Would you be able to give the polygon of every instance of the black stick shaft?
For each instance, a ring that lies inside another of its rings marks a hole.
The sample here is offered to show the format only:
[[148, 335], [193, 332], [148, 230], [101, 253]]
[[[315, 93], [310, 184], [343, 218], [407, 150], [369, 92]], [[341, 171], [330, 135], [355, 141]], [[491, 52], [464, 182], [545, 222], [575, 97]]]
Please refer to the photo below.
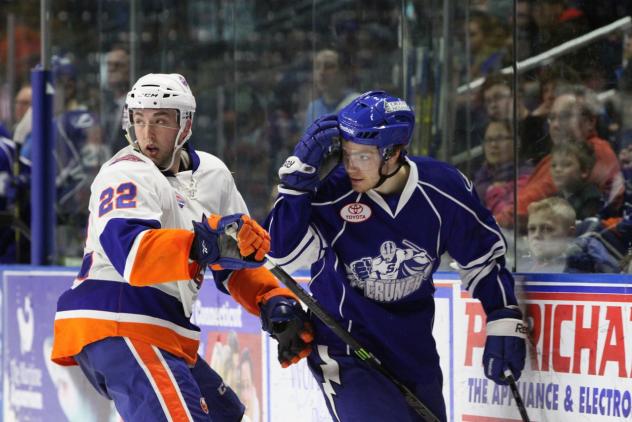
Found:
[[517, 406], [521, 416], [523, 422], [530, 422], [524, 403], [520, 394], [514, 377], [511, 371], [508, 368], [505, 372], [505, 377], [509, 384], [509, 386]]
[[400, 391], [411, 408], [428, 422], [441, 422], [430, 409], [417, 398], [412, 391], [397, 379], [390, 371], [386, 369], [374, 355], [366, 349], [346, 330], [330, 315], [323, 309], [313, 297], [309, 294], [285, 271], [268, 260], [266, 267], [291, 291], [298, 296], [301, 301], [326, 325], [344, 342], [349, 345], [358, 359], [365, 362], [378, 371], [395, 384]]

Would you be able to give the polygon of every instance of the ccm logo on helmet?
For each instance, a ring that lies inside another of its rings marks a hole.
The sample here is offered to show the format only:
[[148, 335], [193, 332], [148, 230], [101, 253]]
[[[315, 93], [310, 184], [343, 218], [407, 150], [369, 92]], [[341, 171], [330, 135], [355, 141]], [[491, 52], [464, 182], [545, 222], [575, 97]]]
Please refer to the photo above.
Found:
[[346, 205], [340, 211], [340, 215], [342, 219], [348, 222], [355, 223], [359, 223], [365, 221], [369, 219], [372, 213], [371, 209], [365, 204], [357, 202]]

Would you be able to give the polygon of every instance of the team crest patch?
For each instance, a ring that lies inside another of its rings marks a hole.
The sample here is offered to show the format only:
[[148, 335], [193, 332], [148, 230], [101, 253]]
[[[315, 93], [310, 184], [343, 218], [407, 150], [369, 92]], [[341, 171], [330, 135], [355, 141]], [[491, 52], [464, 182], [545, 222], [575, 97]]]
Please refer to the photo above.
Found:
[[340, 215], [342, 219], [348, 222], [355, 223], [359, 223], [363, 222], [367, 220], [371, 217], [372, 212], [371, 208], [367, 205], [359, 202], [355, 202], [350, 204], [345, 205], [340, 211]]
[[184, 197], [180, 194], [176, 192], [176, 200], [179, 207], [182, 208], [184, 207], [186, 201]]
[[118, 162], [125, 161], [139, 162], [143, 162], [144, 161], [140, 158], [132, 154], [129, 154], [122, 156], [114, 160], [110, 163], [110, 166]]
[[382, 242], [375, 254], [363, 256], [353, 261], [349, 265], [345, 265], [351, 286], [362, 291], [367, 298], [383, 303], [397, 301], [413, 294], [420, 289], [424, 281], [431, 278], [435, 258], [430, 255], [427, 250], [406, 239], [402, 239], [400, 243], [390, 239]]
[[209, 414], [209, 409], [204, 397], [201, 397], [200, 400], [200, 406], [202, 410], [205, 414]]

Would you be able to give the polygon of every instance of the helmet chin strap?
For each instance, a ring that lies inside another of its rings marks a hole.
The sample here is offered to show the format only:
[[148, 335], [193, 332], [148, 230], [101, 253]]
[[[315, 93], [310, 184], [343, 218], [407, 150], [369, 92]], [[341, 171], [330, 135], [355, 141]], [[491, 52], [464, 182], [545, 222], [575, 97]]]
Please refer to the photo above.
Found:
[[376, 185], [372, 187], [372, 189], [376, 189], [382, 185], [386, 180], [392, 177], [399, 172], [399, 171], [404, 164], [404, 162], [400, 161], [398, 161], [398, 165], [396, 169], [392, 172], [389, 174], [384, 174], [382, 173], [382, 169], [386, 163], [382, 160], [379, 171], [380, 177], [380, 178], [376, 184]]
[[[187, 124], [181, 124], [177, 134], [174, 141], [174, 148], [172, 152], [170, 161], [168, 165], [164, 168], [158, 166], [161, 171], [167, 171], [174, 165], [176, 155], [180, 152], [186, 141], [186, 139], [178, 145], [178, 143], [184, 130], [187, 128]], [[180, 114], [178, 111], [178, 120], [180, 120]]]
[[398, 158], [398, 166], [394, 171], [389, 174], [383, 174], [382, 171], [383, 167], [386, 165], [386, 161], [391, 157], [393, 153], [393, 149], [386, 149], [383, 154], [381, 160], [379, 171], [380, 178], [376, 184], [370, 189], [376, 189], [382, 185], [386, 180], [392, 177], [397, 174], [403, 165], [405, 164], [404, 153], [401, 149], [399, 150], [400, 154]]
[[179, 154], [185, 142], [183, 142], [179, 145], [177, 144], [179, 136], [179, 133], [177, 138], [175, 142], [174, 143], [174, 147], [169, 164], [164, 168], [160, 166], [157, 167], [162, 171], [168, 171], [173, 165], [174, 164], [176, 155]]

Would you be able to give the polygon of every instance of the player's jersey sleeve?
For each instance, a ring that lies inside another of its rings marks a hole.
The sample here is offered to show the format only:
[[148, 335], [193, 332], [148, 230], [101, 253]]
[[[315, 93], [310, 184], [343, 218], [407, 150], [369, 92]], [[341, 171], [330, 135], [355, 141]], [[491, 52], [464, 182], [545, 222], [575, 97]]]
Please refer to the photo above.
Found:
[[164, 227], [165, 223], [170, 227], [176, 227], [176, 215], [169, 215], [168, 208], [169, 192], [163, 192], [169, 185], [161, 185], [151, 164], [144, 161], [123, 161], [106, 164], [93, 183], [90, 204], [90, 235], [96, 239], [101, 248], [117, 272], [130, 284], [139, 286], [174, 281], [190, 279], [195, 270], [195, 264], [189, 264], [188, 256], [194, 233], [188, 230]]
[[486, 312], [503, 307], [517, 304], [514, 292], [514, 281], [512, 275], [505, 267], [506, 242], [492, 215], [481, 203], [470, 181], [461, 173], [451, 166], [441, 163], [433, 170], [435, 176], [420, 180], [420, 186], [433, 201], [441, 221], [441, 242], [450, 255], [457, 263], [463, 286], [476, 298], [480, 300]]
[[271, 250], [269, 255], [273, 258], [275, 263], [291, 273], [297, 269], [309, 265], [318, 260], [324, 248], [324, 240], [312, 222], [312, 194], [300, 192], [284, 188], [279, 186], [279, 193], [272, 209], [266, 220], [265, 225], [271, 236]]

